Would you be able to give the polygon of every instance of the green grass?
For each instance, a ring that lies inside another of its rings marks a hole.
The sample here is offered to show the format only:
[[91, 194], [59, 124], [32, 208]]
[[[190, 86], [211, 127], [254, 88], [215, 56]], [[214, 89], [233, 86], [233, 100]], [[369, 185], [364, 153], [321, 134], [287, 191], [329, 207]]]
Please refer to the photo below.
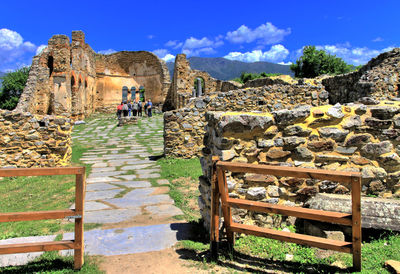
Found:
[[202, 171], [199, 158], [185, 159], [162, 158], [157, 161], [161, 168], [161, 177], [170, 180], [177, 179], [183, 177], [189, 177], [194, 180], [198, 180], [198, 177], [202, 175]]
[[[170, 191], [169, 192], [170, 197], [174, 200], [176, 206], [182, 210], [184, 214], [184, 218], [188, 221], [195, 221], [199, 219], [200, 215], [197, 208], [193, 208], [193, 202], [197, 205], [197, 199], [200, 194], [197, 187], [198, 183], [198, 178], [202, 173], [200, 162], [198, 158], [190, 159], [182, 159], [162, 158], [157, 161], [161, 168], [161, 178], [169, 180]], [[176, 219], [181, 219], [183, 216], [176, 216]]]
[[[15, 177], [5, 178], [0, 185], [0, 212], [14, 212], [37, 211], [63, 209], [67, 209], [74, 202], [75, 190], [75, 176], [39, 176], [37, 177]], [[19, 237], [43, 235], [53, 234], [57, 232], [61, 229], [61, 220], [45, 220], [41, 221], [15, 222], [0, 223], [0, 239]]]
[[62, 257], [54, 251], [50, 252], [46, 252], [41, 256], [37, 259], [31, 262], [26, 265], [18, 266], [12, 266], [8, 267], [0, 268], [0, 273], [47, 273], [57, 274], [78, 273], [83, 273], [90, 274], [105, 273], [98, 269], [95, 259], [87, 256], [85, 256], [84, 260], [84, 264], [81, 270], [75, 271], [73, 268], [74, 263], [73, 256]]

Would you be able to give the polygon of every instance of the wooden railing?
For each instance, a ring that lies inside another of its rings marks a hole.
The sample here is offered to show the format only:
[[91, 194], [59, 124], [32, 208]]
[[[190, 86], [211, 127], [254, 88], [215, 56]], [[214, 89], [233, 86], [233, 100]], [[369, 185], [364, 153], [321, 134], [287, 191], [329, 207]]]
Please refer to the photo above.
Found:
[[[228, 241], [233, 248], [234, 242], [234, 232], [241, 233], [270, 238], [272, 239], [331, 250], [349, 253], [353, 253], [353, 266], [356, 271], [361, 271], [361, 177], [360, 173], [352, 172], [344, 172], [324, 170], [290, 167], [236, 163], [219, 161], [219, 157], [213, 157], [211, 211], [211, 236], [210, 234], [212, 258], [218, 258], [219, 228], [219, 207], [221, 199], [222, 212]], [[238, 173], [251, 173], [290, 177], [326, 180], [347, 183], [352, 185], [351, 196], [352, 194], [352, 214], [286, 206], [234, 198], [229, 198], [225, 171], [230, 171]], [[319, 221], [323, 222], [334, 223], [352, 227], [352, 242], [340, 241], [300, 234], [264, 228], [232, 222], [231, 207], [245, 209], [257, 212], [278, 214]]]
[[53, 241], [49, 242], [27, 243], [0, 245], [0, 254], [6, 254], [63, 250], [74, 249], [74, 269], [80, 269], [84, 262], [83, 256], [84, 252], [83, 223], [85, 186], [85, 167], [57, 167], [53, 168], [6, 168], [0, 169], [0, 177], [31, 176], [71, 175], [76, 175], [75, 204], [75, 209], [43, 211], [23, 212], [0, 213], [0, 222], [30, 221], [37, 220], [58, 219], [62, 219], [67, 217], [71, 217], [75, 219], [75, 239], [71, 240]]

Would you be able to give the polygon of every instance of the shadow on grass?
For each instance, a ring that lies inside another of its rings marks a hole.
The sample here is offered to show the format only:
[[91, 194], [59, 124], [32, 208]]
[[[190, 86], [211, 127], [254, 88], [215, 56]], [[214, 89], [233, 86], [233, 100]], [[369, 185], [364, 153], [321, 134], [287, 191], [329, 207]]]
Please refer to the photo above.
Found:
[[232, 252], [229, 248], [227, 242], [221, 242], [219, 249], [219, 257], [217, 261], [213, 261], [211, 258], [211, 254], [209, 250], [204, 251], [199, 253], [194, 250], [182, 248], [175, 251], [180, 255], [180, 259], [195, 261], [199, 263], [210, 263], [208, 264], [216, 263], [216, 265], [239, 271], [262, 273], [275, 273], [279, 271], [297, 273], [351, 273], [353, 269], [349, 268], [345, 269], [325, 264], [316, 264], [285, 261], [261, 258], [245, 254], [234, 250]]
[[49, 272], [60, 271], [66, 273], [70, 272], [70, 273], [74, 272], [73, 267], [73, 262], [65, 260], [61, 258], [57, 258], [55, 259], [42, 259], [38, 261], [31, 262], [25, 265], [17, 266], [13, 266], [2, 268], [0, 268], [0, 273], [33, 273], [49, 271]]
[[165, 154], [162, 154], [158, 155], [152, 155], [148, 157], [150, 159], [148, 160], [155, 161], [156, 161], [160, 159], [165, 157]]

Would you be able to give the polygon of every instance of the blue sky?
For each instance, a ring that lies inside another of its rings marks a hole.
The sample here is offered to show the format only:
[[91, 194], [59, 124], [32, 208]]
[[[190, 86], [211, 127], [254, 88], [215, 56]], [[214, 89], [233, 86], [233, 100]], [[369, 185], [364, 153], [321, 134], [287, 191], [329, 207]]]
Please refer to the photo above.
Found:
[[46, 45], [49, 38], [55, 34], [65, 34], [70, 36], [72, 30], [83, 30], [86, 35], [86, 41], [96, 52], [107, 53], [124, 50], [150, 50], [166, 61], [173, 61], [176, 54], [184, 52], [189, 56], [220, 57], [248, 62], [263, 61], [278, 63], [293, 63], [301, 54], [302, 47], [306, 45], [314, 45], [340, 57], [349, 63], [357, 65], [365, 63], [373, 57], [384, 51], [400, 46], [400, 0], [328, 1], [297, 1], [293, 0], [279, 1], [234, 1], [205, 0], [201, 1], [188, 0], [184, 1], [123, 1], [119, 0], [109, 1], [15, 1], [3, 0], [0, 5], [0, 71], [7, 71], [26, 65], [30, 65], [32, 57]]

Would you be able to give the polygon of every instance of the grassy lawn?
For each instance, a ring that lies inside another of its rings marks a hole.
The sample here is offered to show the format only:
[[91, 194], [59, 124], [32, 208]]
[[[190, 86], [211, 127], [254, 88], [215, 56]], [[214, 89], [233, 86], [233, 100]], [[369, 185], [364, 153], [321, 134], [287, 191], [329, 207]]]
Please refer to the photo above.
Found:
[[197, 204], [197, 199], [200, 194], [198, 190], [198, 178], [202, 173], [200, 162], [198, 158], [188, 159], [178, 159], [162, 158], [157, 161], [161, 168], [161, 177], [170, 181], [170, 189], [169, 194], [175, 202], [175, 205], [183, 211], [184, 216], [178, 216], [178, 219], [184, 219], [187, 221], [198, 221], [200, 217], [199, 210]]

